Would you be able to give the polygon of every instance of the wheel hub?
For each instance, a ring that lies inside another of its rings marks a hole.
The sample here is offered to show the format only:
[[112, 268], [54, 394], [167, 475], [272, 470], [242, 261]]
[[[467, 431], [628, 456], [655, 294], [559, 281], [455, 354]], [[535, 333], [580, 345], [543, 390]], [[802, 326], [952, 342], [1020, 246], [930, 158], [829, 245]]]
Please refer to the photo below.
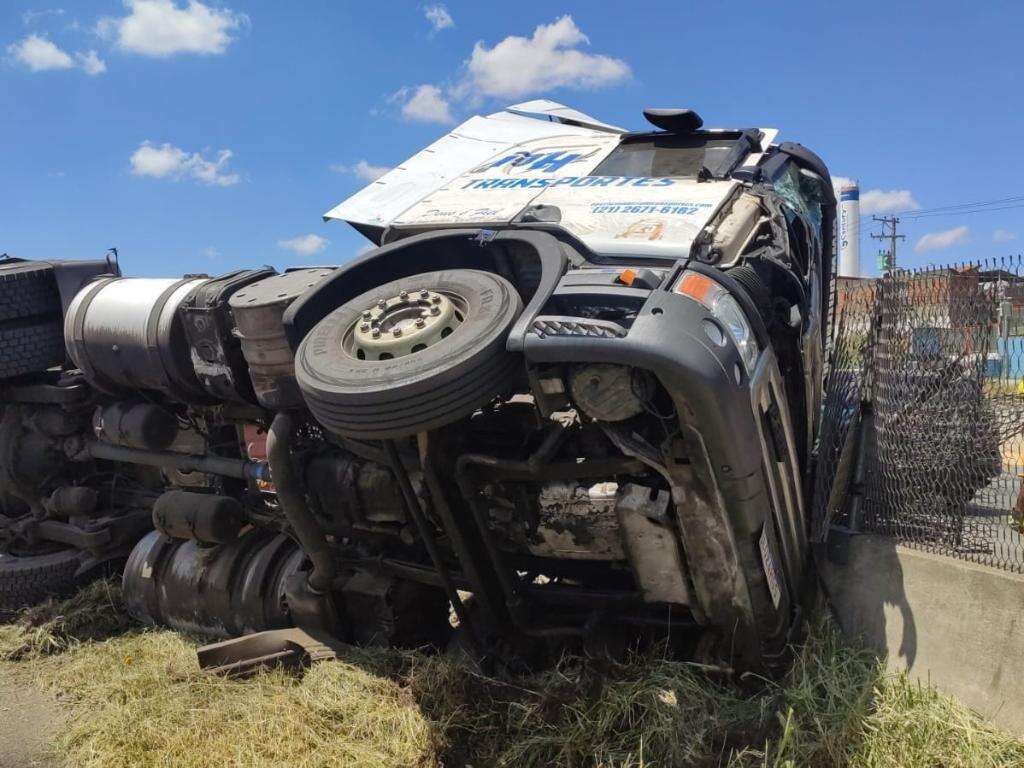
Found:
[[383, 360], [396, 358], [422, 351], [448, 336], [461, 322], [453, 302], [448, 296], [437, 292], [422, 289], [413, 291], [402, 291], [399, 295], [380, 300], [374, 305], [364, 310], [355, 324], [353, 350], [357, 358], [369, 360]]

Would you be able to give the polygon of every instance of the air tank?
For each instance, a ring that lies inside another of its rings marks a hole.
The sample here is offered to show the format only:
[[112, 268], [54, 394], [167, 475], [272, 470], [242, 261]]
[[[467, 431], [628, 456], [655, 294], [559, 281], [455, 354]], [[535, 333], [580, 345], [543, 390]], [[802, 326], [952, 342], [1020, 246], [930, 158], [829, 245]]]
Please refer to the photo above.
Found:
[[856, 181], [846, 181], [839, 188], [839, 258], [838, 275], [842, 277], [861, 277], [859, 252], [860, 230], [859, 188]]

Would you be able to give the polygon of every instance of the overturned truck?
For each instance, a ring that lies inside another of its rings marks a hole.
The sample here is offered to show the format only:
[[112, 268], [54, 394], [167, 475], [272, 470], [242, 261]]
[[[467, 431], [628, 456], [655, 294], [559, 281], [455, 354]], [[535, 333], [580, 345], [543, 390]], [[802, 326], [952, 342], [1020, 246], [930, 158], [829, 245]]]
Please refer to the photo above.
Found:
[[707, 130], [690, 110], [646, 110], [653, 131], [630, 133], [551, 102], [533, 102], [470, 120], [326, 214], [352, 224], [377, 247], [344, 266], [160, 279], [122, 277], [117, 262], [0, 261], [0, 612], [56, 593], [95, 573], [120, 569], [131, 612], [144, 621], [220, 638], [295, 625], [351, 642], [444, 645], [455, 631], [464, 646], [484, 655], [521, 655], [575, 640], [616, 644], [654, 636], [730, 656], [743, 668], [767, 668], [780, 659], [798, 621], [809, 568], [805, 486], [818, 420], [835, 205], [829, 173], [816, 155], [766, 129]]

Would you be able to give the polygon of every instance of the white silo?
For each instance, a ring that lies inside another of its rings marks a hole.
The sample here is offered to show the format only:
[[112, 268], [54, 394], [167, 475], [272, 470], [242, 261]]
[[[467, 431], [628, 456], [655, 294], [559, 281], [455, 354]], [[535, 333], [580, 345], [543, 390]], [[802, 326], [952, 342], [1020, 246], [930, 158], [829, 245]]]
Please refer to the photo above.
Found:
[[859, 251], [860, 231], [859, 187], [856, 181], [845, 181], [839, 189], [839, 225], [838, 230], [839, 256], [838, 275], [844, 277], [861, 277]]

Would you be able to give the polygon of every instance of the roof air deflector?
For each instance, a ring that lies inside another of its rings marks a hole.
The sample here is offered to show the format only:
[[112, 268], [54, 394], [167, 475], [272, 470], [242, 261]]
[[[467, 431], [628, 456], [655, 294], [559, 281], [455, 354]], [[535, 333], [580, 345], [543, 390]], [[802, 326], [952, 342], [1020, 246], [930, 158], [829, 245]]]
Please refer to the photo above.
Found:
[[695, 111], [687, 109], [671, 108], [646, 108], [643, 113], [648, 122], [660, 129], [674, 133], [692, 133], [703, 126], [703, 120]]

